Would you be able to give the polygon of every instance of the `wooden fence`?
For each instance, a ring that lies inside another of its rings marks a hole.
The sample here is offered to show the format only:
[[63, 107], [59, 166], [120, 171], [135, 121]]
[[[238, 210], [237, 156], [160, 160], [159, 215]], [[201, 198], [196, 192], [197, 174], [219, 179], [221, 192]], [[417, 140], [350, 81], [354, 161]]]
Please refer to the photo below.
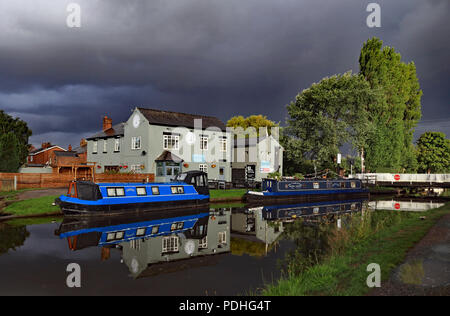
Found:
[[[51, 188], [68, 187], [68, 183], [75, 179], [72, 175], [64, 174], [47, 174], [29, 173], [30, 174], [23, 173], [0, 173], [0, 191], [7, 191], [11, 190], [11, 183], [15, 184], [17, 190], [29, 188]], [[154, 174], [95, 174], [95, 182], [103, 183], [106, 182], [154, 182]], [[77, 180], [92, 180], [91, 178], [85, 179], [81, 178]]]

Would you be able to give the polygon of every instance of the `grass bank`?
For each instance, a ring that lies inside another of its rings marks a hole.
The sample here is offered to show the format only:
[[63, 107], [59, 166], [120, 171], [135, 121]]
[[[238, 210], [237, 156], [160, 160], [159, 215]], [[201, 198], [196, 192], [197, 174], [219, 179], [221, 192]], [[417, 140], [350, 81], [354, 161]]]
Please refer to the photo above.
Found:
[[247, 191], [247, 189], [231, 189], [223, 190], [214, 189], [210, 190], [210, 198], [211, 202], [220, 202], [229, 200], [230, 201], [237, 201], [241, 200], [244, 195]]
[[301, 253], [290, 257], [290, 262], [287, 263], [288, 268], [283, 278], [272, 284], [267, 284], [260, 294], [267, 295], [365, 295], [371, 290], [366, 284], [366, 280], [370, 273], [365, 270], [370, 263], [376, 263], [380, 265], [382, 282], [390, 277], [393, 269], [402, 263], [408, 250], [414, 246], [443, 215], [450, 213], [450, 202], [443, 207], [425, 212], [400, 212], [384, 211], [366, 212], [358, 217], [353, 217], [348, 225], [339, 230], [335, 228], [327, 237], [328, 246], [326, 255], [319, 260], [311, 260], [311, 258], [301, 258]]
[[56, 213], [60, 211], [59, 207], [51, 205], [58, 196], [45, 196], [43, 197], [36, 198], [20, 201], [15, 202], [9, 205], [2, 210], [3, 213], [20, 216], [39, 215], [51, 213]]

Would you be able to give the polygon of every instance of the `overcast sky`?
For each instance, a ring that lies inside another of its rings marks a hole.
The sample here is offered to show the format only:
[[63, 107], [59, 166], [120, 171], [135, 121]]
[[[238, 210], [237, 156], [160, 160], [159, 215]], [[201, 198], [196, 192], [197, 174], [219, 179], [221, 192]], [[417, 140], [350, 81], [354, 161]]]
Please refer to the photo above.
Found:
[[[422, 99], [423, 121], [419, 124], [416, 134], [428, 130], [444, 131], [450, 137], [449, 85], [450, 63], [450, 0], [397, 0], [393, 1], [333, 0], [97, 0], [0, 0], [0, 109], [27, 122], [33, 131], [30, 142], [37, 146], [45, 140], [65, 147], [78, 144], [80, 139], [101, 130], [101, 117], [106, 114], [116, 123], [126, 120], [135, 106], [216, 116], [225, 121], [235, 115], [263, 114], [284, 125], [287, 113], [286, 106], [299, 92], [327, 76], [348, 71], [358, 72], [358, 56], [364, 41], [375, 35], [401, 53], [404, 62], [415, 61], [423, 95]], [[72, 2], [79, 3], [81, 10], [81, 28], [69, 28], [66, 23], [67, 5]], [[366, 7], [371, 1], [381, 5], [381, 28], [368, 28]]]

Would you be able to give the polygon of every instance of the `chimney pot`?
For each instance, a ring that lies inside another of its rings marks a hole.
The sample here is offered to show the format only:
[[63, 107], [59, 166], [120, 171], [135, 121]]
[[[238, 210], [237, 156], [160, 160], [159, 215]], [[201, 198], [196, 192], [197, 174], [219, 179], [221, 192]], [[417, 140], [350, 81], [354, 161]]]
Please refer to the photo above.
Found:
[[105, 131], [112, 128], [112, 119], [107, 117], [106, 114], [103, 118], [103, 131]]

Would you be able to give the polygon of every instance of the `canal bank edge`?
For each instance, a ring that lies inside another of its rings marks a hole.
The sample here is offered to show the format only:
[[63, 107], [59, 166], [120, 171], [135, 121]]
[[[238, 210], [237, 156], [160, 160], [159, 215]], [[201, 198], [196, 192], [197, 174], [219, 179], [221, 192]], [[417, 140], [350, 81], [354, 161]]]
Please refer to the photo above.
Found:
[[366, 268], [371, 263], [378, 263], [381, 268], [381, 286], [390, 280], [393, 274], [405, 260], [410, 250], [417, 245], [438, 222], [442, 218], [450, 213], [450, 201], [443, 206], [417, 215], [414, 219], [404, 221], [400, 224], [386, 228], [373, 234], [368, 238], [347, 246], [343, 253], [329, 256], [322, 262], [305, 269], [303, 273], [293, 276], [287, 276], [266, 286], [259, 294], [271, 296], [298, 296], [315, 295], [352, 296], [369, 295], [373, 289], [368, 287], [366, 282], [369, 274]]

